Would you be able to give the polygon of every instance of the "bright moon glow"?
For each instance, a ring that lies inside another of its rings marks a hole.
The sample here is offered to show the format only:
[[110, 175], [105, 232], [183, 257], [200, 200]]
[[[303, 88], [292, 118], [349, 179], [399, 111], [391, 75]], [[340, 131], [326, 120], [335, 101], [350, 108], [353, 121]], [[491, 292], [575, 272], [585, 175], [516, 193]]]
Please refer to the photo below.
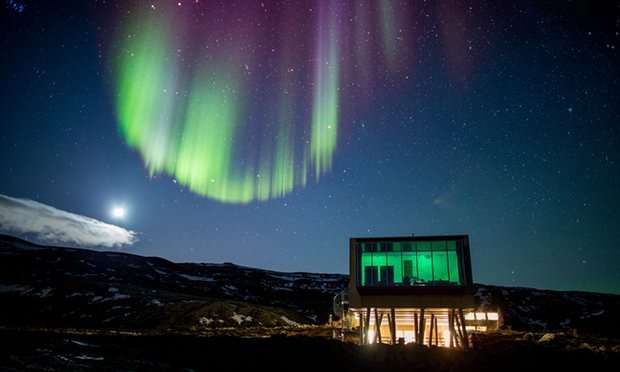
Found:
[[120, 206], [117, 206], [113, 208], [111, 212], [113, 218], [120, 219], [124, 218], [126, 212], [124, 207]]

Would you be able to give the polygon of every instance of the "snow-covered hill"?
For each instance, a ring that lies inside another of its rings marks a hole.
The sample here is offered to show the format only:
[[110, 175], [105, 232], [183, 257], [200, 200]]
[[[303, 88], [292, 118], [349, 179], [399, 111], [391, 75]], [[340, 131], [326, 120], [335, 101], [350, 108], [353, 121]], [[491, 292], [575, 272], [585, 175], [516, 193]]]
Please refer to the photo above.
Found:
[[480, 309], [498, 309], [500, 314], [500, 327], [517, 330], [538, 332], [553, 331], [567, 331], [604, 336], [620, 336], [620, 321], [617, 316], [620, 312], [620, 296], [616, 295], [574, 291], [567, 292], [516, 287], [505, 287], [486, 285], [476, 285], [474, 295]]
[[163, 329], [177, 330], [220, 327], [281, 326], [324, 323], [330, 315], [333, 296], [347, 286], [347, 277], [340, 274], [284, 273], [239, 266], [232, 264], [179, 264], [155, 257], [145, 257], [117, 252], [103, 252], [90, 250], [41, 246], [7, 236], [0, 236], [0, 320], [0, 324], [9, 325], [98, 328]]
[[[231, 328], [271, 327], [325, 323], [330, 315], [333, 297], [348, 286], [348, 276], [339, 274], [286, 273], [239, 266], [232, 264], [210, 264], [174, 263], [158, 257], [144, 257], [127, 253], [41, 246], [8, 236], [0, 237], [0, 326], [97, 328], [177, 331]], [[500, 311], [500, 327], [530, 331], [549, 331], [572, 330], [603, 335], [620, 335], [620, 326], [614, 314], [620, 314], [620, 296], [594, 293], [549, 291], [526, 288], [501, 287], [477, 284], [474, 289], [479, 310]]]

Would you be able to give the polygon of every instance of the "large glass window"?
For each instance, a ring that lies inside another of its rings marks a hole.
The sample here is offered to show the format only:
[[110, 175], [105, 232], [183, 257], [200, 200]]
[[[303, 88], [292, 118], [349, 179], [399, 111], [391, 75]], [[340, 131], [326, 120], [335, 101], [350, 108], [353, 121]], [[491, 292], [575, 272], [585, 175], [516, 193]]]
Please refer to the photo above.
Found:
[[444, 240], [440, 241], [386, 242], [366, 242], [357, 244], [358, 264], [358, 285], [363, 286], [446, 286], [465, 285], [463, 270], [461, 241], [455, 240]]

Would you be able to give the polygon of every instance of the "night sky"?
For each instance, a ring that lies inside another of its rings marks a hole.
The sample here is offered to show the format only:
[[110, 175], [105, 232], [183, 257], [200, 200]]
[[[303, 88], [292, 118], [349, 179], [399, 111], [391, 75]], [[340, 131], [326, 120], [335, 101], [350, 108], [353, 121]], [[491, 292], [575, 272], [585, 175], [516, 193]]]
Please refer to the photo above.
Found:
[[271, 270], [348, 273], [349, 237], [469, 234], [475, 283], [620, 294], [620, 104], [620, 5], [611, 1], [486, 1], [452, 2], [392, 1], [103, 1], [3, 1], [1, 11], [0, 194], [4, 196], [0, 232], [24, 236], [27, 230], [45, 244], [71, 245], [55, 241], [49, 227], [26, 227], [24, 220], [10, 226], [16, 200], [84, 216], [129, 230], [136, 237], [112, 249], [182, 262], [228, 262]]

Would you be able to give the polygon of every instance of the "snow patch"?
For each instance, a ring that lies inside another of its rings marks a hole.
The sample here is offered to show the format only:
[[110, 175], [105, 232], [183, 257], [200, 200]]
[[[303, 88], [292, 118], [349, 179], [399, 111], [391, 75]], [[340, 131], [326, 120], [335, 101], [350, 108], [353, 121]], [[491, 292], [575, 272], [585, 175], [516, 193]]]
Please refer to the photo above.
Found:
[[603, 315], [601, 314], [605, 313], [605, 309], [600, 310], [600, 311], [589, 314], [588, 314], [581, 316], [581, 319], [585, 319], [588, 318]]
[[131, 296], [118, 293], [115, 293], [113, 297], [107, 298], [106, 298], [100, 302], [113, 301], [120, 300], [130, 298], [130, 297]]
[[288, 274], [280, 274], [270, 273], [269, 275], [274, 278], [287, 281], [294, 281], [302, 278], [301, 277], [300, 275]]
[[45, 289], [41, 289], [39, 293], [39, 297], [43, 298], [49, 296], [49, 295], [53, 290], [53, 288], [43, 288]]
[[252, 317], [239, 314], [237, 314], [236, 311], [232, 317], [238, 324], [240, 324], [245, 321], [251, 321], [252, 319]]
[[89, 296], [93, 296], [95, 294], [92, 292], [83, 293], [77, 292], [75, 292], [67, 296], [67, 297], [71, 298], [72, 297]]
[[87, 347], [91, 347], [96, 346], [82, 341], [74, 340], [67, 340], [73, 343], [78, 345]]
[[84, 360], [94, 360], [99, 361], [104, 360], [104, 357], [91, 356], [85, 355], [79, 355], [74, 357], [77, 359]]
[[1, 286], [0, 284], [0, 293], [5, 292], [22, 292], [22, 294], [26, 294], [34, 289], [33, 287], [15, 284], [11, 284], [7, 285], [2, 284]]
[[200, 324], [208, 326], [208, 325], [214, 321], [213, 319], [204, 317], [200, 317], [199, 320]]
[[300, 324], [290, 319], [283, 315], [280, 318], [286, 323], [289, 325], [294, 326], [299, 326]]
[[119, 292], [119, 289], [115, 287], [110, 287], [109, 289], [108, 287], [108, 292], [114, 293]]
[[229, 294], [232, 292], [235, 292], [239, 289], [235, 286], [231, 285], [224, 285], [223, 288], [226, 293]]
[[149, 305], [164, 306], [162, 302], [161, 301], [157, 299], [154, 299], [149, 302]]
[[[278, 291], [293, 291], [294, 289], [287, 286], [270, 286], [273, 290]], [[269, 287], [268, 285], [267, 287]]]
[[176, 274], [188, 280], [193, 281], [202, 281], [215, 282], [216, 280], [212, 278], [208, 277], [201, 276], [197, 276], [186, 274]]
[[518, 309], [523, 312], [526, 313], [531, 311], [535, 308], [533, 306], [529, 305], [518, 305]]
[[91, 263], [87, 262], [84, 260], [80, 260], [80, 262], [85, 264], [91, 267], [96, 268], [97, 266]]

